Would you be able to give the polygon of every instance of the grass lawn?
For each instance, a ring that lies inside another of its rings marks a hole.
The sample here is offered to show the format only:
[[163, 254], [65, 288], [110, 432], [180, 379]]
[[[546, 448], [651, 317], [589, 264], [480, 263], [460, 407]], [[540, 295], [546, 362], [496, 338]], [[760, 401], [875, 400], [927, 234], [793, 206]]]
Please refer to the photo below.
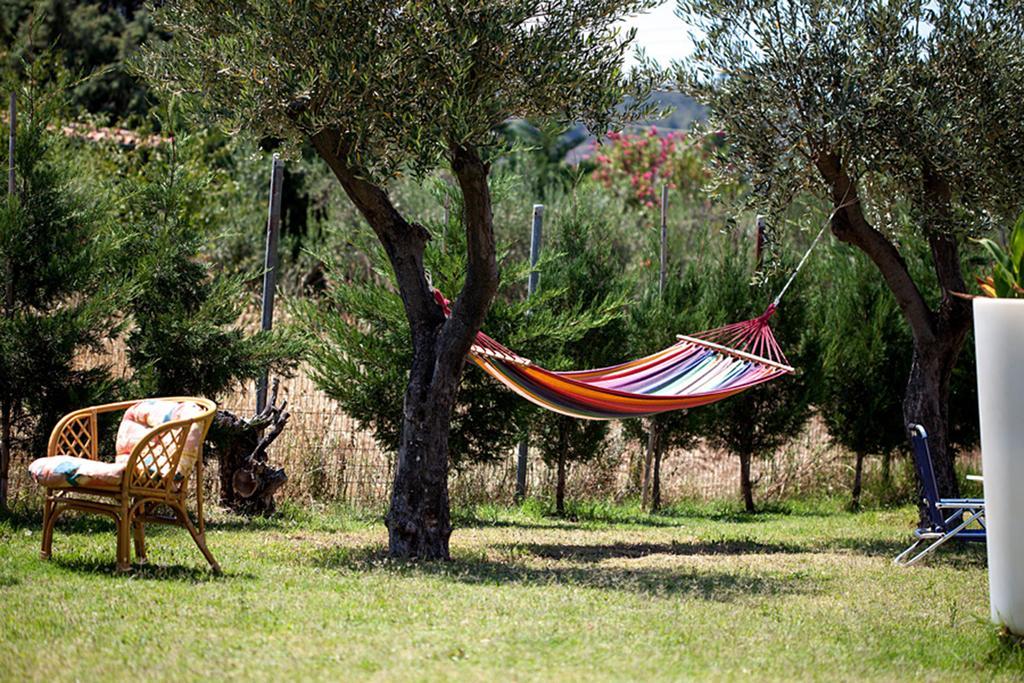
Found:
[[460, 515], [452, 541], [454, 561], [444, 564], [395, 564], [382, 559], [386, 533], [378, 521], [349, 513], [306, 513], [290, 509], [276, 519], [246, 525], [227, 518], [213, 523], [209, 542], [227, 575], [212, 577], [184, 530], [156, 527], [148, 534], [151, 565], [126, 576], [114, 576], [114, 527], [102, 519], [70, 520], [57, 527], [52, 562], [38, 560], [39, 521], [16, 518], [0, 522], [0, 680], [229, 679], [241, 680], [436, 679], [785, 679], [1020, 679], [1024, 674], [1024, 648], [1002, 639], [989, 623], [984, 548], [949, 549], [918, 569], [895, 569], [890, 560], [905, 544], [916, 513], [910, 508], [849, 514], [837, 503], [791, 505], [752, 517], [725, 506], [677, 508], [657, 517], [608, 506], [577, 507], [575, 522], [546, 518], [531, 503], [522, 509], [481, 508]]

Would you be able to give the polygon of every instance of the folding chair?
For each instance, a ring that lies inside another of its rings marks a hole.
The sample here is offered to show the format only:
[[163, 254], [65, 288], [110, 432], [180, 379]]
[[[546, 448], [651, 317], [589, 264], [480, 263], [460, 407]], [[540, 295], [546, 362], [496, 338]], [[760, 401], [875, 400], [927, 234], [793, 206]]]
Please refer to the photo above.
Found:
[[[900, 566], [910, 566], [929, 555], [950, 540], [969, 542], [982, 542], [986, 541], [985, 518], [985, 504], [983, 499], [943, 499], [939, 496], [925, 430], [921, 425], [911, 424], [910, 428], [916, 470], [922, 486], [922, 499], [926, 509], [928, 520], [914, 532], [915, 542], [895, 558], [894, 563]], [[981, 528], [968, 528], [975, 521]]]

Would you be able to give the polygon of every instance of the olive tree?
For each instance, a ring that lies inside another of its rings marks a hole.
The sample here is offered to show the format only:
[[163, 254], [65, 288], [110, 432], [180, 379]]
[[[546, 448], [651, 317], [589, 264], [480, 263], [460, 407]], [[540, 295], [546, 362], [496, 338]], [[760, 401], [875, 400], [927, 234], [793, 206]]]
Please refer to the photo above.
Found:
[[[564, 122], [581, 121], [598, 134], [622, 119], [644, 113], [654, 70], [623, 71], [623, 61], [633, 34], [621, 32], [617, 23], [628, 13], [652, 7], [653, 0], [472, 0], [452, 3], [423, 0], [250, 1], [170, 0], [160, 3], [155, 19], [174, 39], [149, 51], [143, 67], [154, 84], [180, 94], [223, 123], [261, 136], [312, 145], [381, 242], [394, 272], [409, 328], [412, 359], [404, 400], [402, 431], [387, 522], [391, 557], [447, 558], [451, 528], [447, 487], [449, 423], [466, 355], [499, 287], [491, 199], [487, 180], [493, 153], [502, 138], [497, 127], [511, 117]], [[467, 273], [447, 319], [436, 302], [424, 271], [423, 253], [431, 234], [389, 198], [388, 181], [403, 173], [424, 174], [443, 165], [449, 167], [462, 194]]]
[[[961, 266], [961, 248], [967, 235], [985, 230], [1018, 208], [1024, 168], [1024, 11], [1019, 4], [998, 1], [842, 0], [679, 0], [678, 15], [700, 33], [693, 56], [679, 68], [680, 85], [709, 107], [712, 123], [724, 131], [730, 143], [730, 160], [753, 179], [756, 201], [779, 211], [798, 194], [807, 191], [829, 201], [836, 211], [830, 225], [835, 237], [863, 251], [882, 275], [911, 330], [913, 351], [909, 379], [903, 401], [903, 420], [924, 424], [929, 431], [941, 494], [957, 495], [947, 424], [950, 379], [971, 323], [971, 303], [953, 294], [967, 289]], [[929, 287], [908, 268], [904, 247], [915, 241], [927, 242], [936, 285]]]

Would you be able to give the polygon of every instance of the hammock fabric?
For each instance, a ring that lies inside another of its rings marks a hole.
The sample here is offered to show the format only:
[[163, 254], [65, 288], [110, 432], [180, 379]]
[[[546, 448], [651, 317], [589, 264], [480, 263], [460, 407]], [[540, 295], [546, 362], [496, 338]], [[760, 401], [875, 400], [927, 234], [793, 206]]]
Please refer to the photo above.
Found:
[[[752, 387], [794, 372], [775, 339], [768, 322], [775, 310], [773, 303], [760, 317], [689, 336], [679, 336], [676, 344], [646, 357], [605, 368], [578, 371], [556, 372], [539, 367], [480, 331], [470, 352], [472, 361], [491, 376], [524, 398], [546, 409], [576, 418], [604, 420], [638, 417], [709, 404], [732, 396]], [[435, 289], [435, 298], [446, 314], [450, 315], [449, 302]]]

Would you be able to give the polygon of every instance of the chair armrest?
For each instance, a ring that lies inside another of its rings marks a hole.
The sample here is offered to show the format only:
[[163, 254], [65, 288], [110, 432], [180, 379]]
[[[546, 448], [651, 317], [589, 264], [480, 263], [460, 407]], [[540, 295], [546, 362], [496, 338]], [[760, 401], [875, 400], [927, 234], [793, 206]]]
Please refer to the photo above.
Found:
[[193, 417], [165, 422], [147, 431], [139, 440], [128, 458], [122, 486], [123, 491], [127, 493], [131, 490], [157, 491], [162, 490], [170, 492], [175, 482], [176, 475], [185, 444], [192, 426], [197, 420]]
[[985, 502], [981, 499], [941, 499], [936, 502], [936, 509], [957, 509], [972, 510], [985, 508]]
[[138, 401], [123, 401], [80, 409], [66, 415], [55, 425], [48, 442], [47, 457], [65, 454], [94, 460], [98, 460], [98, 438], [97, 415], [127, 409]]

